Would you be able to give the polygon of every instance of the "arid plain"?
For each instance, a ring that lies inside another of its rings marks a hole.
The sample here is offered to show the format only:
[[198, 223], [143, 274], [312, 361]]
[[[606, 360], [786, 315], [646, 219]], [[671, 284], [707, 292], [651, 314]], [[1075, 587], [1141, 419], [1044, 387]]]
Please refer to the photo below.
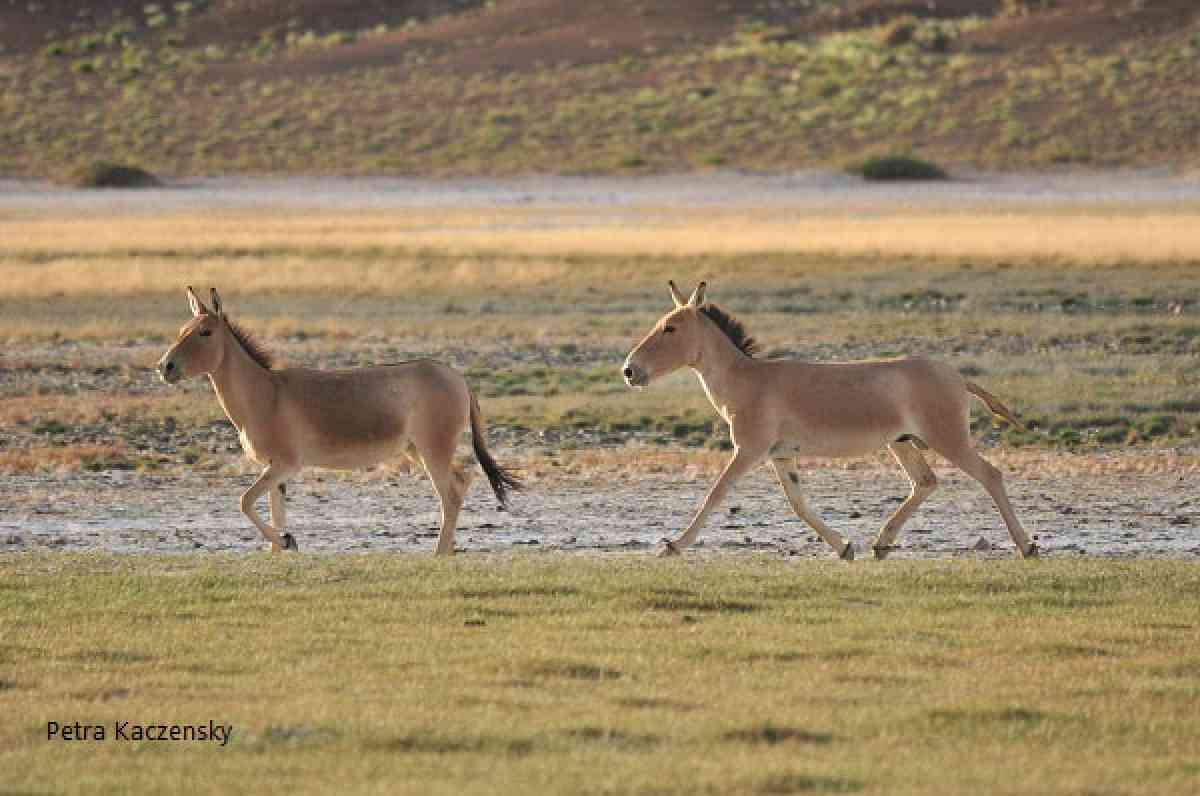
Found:
[[[689, 373], [636, 393], [620, 382], [619, 365], [628, 349], [669, 305], [664, 282], [709, 279], [712, 298], [738, 314], [771, 356], [836, 360], [919, 353], [946, 359], [1010, 403], [1033, 429], [1025, 435], [976, 417], [979, 443], [1006, 470], [1016, 504], [1048, 553], [1195, 555], [1196, 508], [1188, 495], [1200, 412], [1195, 372], [1200, 306], [1198, 199], [1191, 181], [1146, 171], [1116, 177], [988, 177], [917, 188], [877, 187], [819, 171], [786, 178], [745, 175], [644, 179], [199, 181], [144, 194], [91, 194], [12, 183], [0, 228], [0, 332], [7, 340], [2, 373], [4, 550], [253, 551], [260, 542], [235, 505], [252, 472], [204, 379], [171, 389], [151, 369], [186, 317], [183, 285], [220, 286], [230, 311], [288, 363], [339, 368], [432, 355], [462, 369], [478, 392], [502, 457], [525, 471], [530, 488], [504, 516], [481, 488], [472, 491], [463, 520], [463, 549], [648, 549], [684, 521], [726, 455], [729, 438]], [[436, 502], [419, 475], [387, 470], [364, 474], [306, 473], [292, 493], [292, 520], [309, 550], [420, 550], [436, 518]], [[915, 556], [1008, 551], [1000, 519], [979, 487], [942, 466], [943, 488], [916, 517], [900, 543]], [[809, 494], [828, 520], [862, 543], [908, 489], [898, 467], [883, 453], [869, 460], [811, 464]], [[707, 547], [763, 547], [790, 554], [823, 554], [764, 469], [746, 480], [703, 537]]]

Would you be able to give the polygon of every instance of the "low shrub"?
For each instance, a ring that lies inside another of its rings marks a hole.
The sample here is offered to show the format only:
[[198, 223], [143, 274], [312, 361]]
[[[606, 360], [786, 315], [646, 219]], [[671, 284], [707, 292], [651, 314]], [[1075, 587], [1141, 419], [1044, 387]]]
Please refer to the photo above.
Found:
[[948, 179], [948, 174], [936, 164], [906, 155], [890, 155], [870, 158], [849, 168], [849, 172], [874, 181], [925, 180], [933, 180]]
[[160, 180], [149, 172], [136, 166], [105, 161], [95, 161], [80, 169], [70, 181], [78, 187], [93, 188], [122, 188], [153, 187], [162, 185]]

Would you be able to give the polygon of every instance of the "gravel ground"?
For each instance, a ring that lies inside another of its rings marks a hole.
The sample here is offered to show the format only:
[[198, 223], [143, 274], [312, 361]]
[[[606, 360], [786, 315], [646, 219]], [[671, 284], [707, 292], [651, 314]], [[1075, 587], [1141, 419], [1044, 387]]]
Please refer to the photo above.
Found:
[[[0, 481], [0, 553], [44, 549], [146, 553], [254, 552], [266, 545], [236, 506], [238, 497], [254, 478], [250, 475], [198, 474], [152, 475], [115, 471], [7, 477]], [[517, 495], [509, 512], [498, 510], [481, 477], [473, 485], [459, 526], [458, 545], [465, 552], [542, 551], [653, 551], [662, 537], [679, 533], [708, 487], [708, 476], [652, 474], [599, 483], [585, 478], [548, 479]], [[1117, 473], [1029, 479], [1012, 472], [1007, 479], [1015, 508], [1048, 555], [1200, 557], [1200, 504], [1186, 479], [1176, 476]], [[380, 552], [431, 553], [438, 525], [437, 503], [425, 479], [412, 476], [358, 477], [312, 471], [290, 484], [288, 524], [306, 553]], [[982, 488], [959, 473], [940, 468], [941, 487], [908, 524], [894, 557], [1008, 557], [1014, 550], [997, 512]], [[790, 556], [827, 557], [833, 554], [791, 511], [766, 468], [747, 477], [710, 520], [697, 550], [702, 555], [733, 549], [761, 551]], [[902, 476], [870, 465], [852, 469], [811, 469], [805, 483], [810, 502], [834, 526], [864, 548], [908, 489]]]

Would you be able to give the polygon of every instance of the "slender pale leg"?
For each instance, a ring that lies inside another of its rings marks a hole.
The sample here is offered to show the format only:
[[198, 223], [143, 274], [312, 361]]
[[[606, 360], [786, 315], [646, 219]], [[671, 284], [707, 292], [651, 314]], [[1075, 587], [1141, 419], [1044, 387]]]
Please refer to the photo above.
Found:
[[281, 483], [269, 492], [269, 505], [271, 524], [280, 534], [284, 544], [283, 549], [288, 550], [298, 551], [298, 546], [293, 535], [286, 531], [286, 485]]
[[772, 466], [789, 502], [797, 516], [814, 529], [821, 538], [844, 560], [854, 560], [854, 546], [826, 524], [808, 505], [799, 489], [800, 475], [793, 458], [773, 458]]
[[451, 451], [450, 455], [435, 455], [422, 457], [422, 462], [430, 478], [441, 505], [441, 528], [435, 555], [453, 555], [455, 550], [455, 530], [458, 516], [465, 497], [465, 476], [460, 472], [455, 472]]
[[674, 541], [664, 540], [665, 546], [659, 555], [676, 555], [695, 541], [708, 515], [721, 501], [738, 478], [751, 470], [763, 458], [763, 452], [756, 450], [752, 453], [743, 447], [735, 450], [734, 454], [705, 498], [701, 506], [684, 532]]
[[1020, 555], [1024, 558], [1038, 557], [1039, 551], [1037, 545], [1031, 541], [1016, 516], [1006, 492], [1001, 472], [972, 449], [965, 447], [960, 449], [947, 451], [935, 447], [945, 458], [981, 483], [993, 499], [1001, 514]]
[[272, 551], [276, 552], [282, 549], [289, 549], [289, 544], [282, 537], [277, 529], [263, 522], [255, 506], [256, 501], [265, 493], [274, 491], [295, 473], [295, 469], [282, 467], [273, 464], [268, 467], [242, 496], [240, 500], [240, 509], [251, 521], [260, 532], [272, 545]]
[[920, 505], [926, 499], [934, 492], [937, 486], [937, 478], [916, 446], [910, 441], [890, 443], [888, 449], [903, 469], [911, 483], [911, 491], [909, 496], [888, 519], [882, 527], [872, 547], [876, 559], [884, 559], [891, 550], [899, 531]]

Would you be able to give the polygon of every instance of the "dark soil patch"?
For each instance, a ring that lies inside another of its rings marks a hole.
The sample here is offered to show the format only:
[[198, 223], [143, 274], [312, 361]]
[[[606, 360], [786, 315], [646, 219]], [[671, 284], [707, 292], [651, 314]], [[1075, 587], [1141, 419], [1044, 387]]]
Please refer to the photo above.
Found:
[[783, 743], [795, 743], [815, 745], [827, 745], [833, 742], [834, 737], [831, 733], [810, 731], [798, 728], [765, 724], [761, 726], [748, 728], [727, 733], [722, 737], [728, 741], [732, 741], [755, 744], [777, 745]]

